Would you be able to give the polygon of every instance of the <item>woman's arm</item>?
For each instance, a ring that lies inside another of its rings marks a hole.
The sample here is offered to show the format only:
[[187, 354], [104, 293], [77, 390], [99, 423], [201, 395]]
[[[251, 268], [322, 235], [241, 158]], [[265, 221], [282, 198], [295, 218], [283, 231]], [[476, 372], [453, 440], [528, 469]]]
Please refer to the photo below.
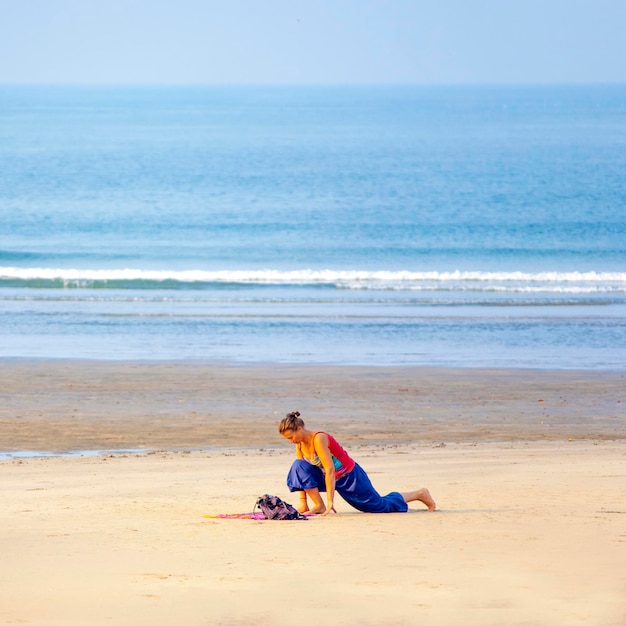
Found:
[[325, 516], [332, 511], [336, 512], [334, 506], [335, 484], [335, 468], [329, 448], [328, 436], [324, 433], [319, 433], [313, 440], [313, 444], [314, 450], [321, 462], [324, 469], [327, 501], [326, 511], [324, 513]]

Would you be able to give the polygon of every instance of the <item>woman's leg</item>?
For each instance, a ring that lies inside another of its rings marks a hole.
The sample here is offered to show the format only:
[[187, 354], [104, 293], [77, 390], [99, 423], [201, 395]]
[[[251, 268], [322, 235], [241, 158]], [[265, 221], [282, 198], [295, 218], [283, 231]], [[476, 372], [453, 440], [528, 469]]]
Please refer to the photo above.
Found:
[[[292, 465], [289, 471], [287, 479], [287, 485], [291, 492], [301, 492], [300, 504], [297, 508], [299, 512], [322, 513], [325, 511], [325, 506], [319, 491], [326, 491], [325, 482], [323, 473], [318, 467], [298, 458]], [[312, 502], [312, 507], [308, 507], [307, 496], [311, 498]]]
[[399, 492], [392, 492], [384, 496], [380, 495], [373, 486], [367, 474], [357, 463], [352, 471], [338, 480], [336, 484], [336, 489], [343, 499], [356, 509], [364, 512], [377, 513], [406, 512], [408, 509], [407, 502]]

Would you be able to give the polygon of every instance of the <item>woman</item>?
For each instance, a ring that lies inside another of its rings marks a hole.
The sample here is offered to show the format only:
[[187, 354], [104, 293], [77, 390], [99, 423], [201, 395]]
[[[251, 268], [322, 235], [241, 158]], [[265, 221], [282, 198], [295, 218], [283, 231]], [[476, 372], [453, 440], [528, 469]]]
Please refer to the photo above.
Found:
[[[336, 491], [352, 506], [360, 511], [374, 513], [397, 512], [406, 512], [408, 508], [407, 503], [413, 501], [422, 501], [430, 511], [435, 511], [436, 505], [428, 489], [424, 488], [404, 493], [392, 492], [384, 496], [378, 494], [364, 470], [356, 463], [331, 435], [325, 432], [307, 430], [299, 412], [288, 413], [279, 425], [279, 432], [288, 440], [296, 445], [296, 460], [292, 465], [287, 478], [287, 484], [291, 492], [300, 491], [300, 504], [297, 508], [302, 513], [326, 515], [332, 511], [336, 512], [334, 505], [334, 496]], [[326, 491], [326, 505], [319, 493]], [[313, 507], [309, 507], [307, 496], [311, 499]]]

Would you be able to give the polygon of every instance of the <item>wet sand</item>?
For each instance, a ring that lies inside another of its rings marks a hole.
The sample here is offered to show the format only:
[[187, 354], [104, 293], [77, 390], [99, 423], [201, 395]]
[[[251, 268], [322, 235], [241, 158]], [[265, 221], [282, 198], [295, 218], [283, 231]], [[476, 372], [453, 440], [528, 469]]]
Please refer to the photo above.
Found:
[[519, 441], [626, 438], [626, 373], [513, 370], [292, 366], [233, 366], [186, 362], [138, 363], [116, 363], [97, 361], [42, 361], [0, 360], [0, 452], [26, 450], [61, 452], [79, 450], [137, 449], [278, 446], [282, 443], [276, 432], [276, 423], [286, 412], [297, 410], [317, 428], [331, 430], [347, 444], [361, 443]]

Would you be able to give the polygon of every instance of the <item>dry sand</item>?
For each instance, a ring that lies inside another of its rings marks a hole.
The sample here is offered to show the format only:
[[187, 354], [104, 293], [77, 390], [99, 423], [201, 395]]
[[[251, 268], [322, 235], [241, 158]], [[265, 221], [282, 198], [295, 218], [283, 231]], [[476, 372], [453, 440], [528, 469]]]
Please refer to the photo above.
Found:
[[[0, 452], [143, 449], [135, 454], [116, 452], [80, 456], [10, 457], [0, 461], [0, 624], [237, 625], [328, 621], [333, 624], [521, 625], [570, 625], [624, 626], [626, 622], [626, 378], [623, 373], [429, 369], [419, 368], [234, 367], [192, 363], [115, 364], [111, 362], [0, 361]], [[300, 409], [309, 426], [331, 430], [368, 472], [381, 492], [429, 486], [440, 508], [434, 514], [413, 503], [409, 514], [369, 515], [356, 512], [338, 498], [336, 515], [299, 522], [264, 522], [207, 518], [207, 514], [250, 511], [257, 496], [269, 491], [293, 502], [283, 482], [294, 452], [276, 433], [276, 421], [291, 409]]]

